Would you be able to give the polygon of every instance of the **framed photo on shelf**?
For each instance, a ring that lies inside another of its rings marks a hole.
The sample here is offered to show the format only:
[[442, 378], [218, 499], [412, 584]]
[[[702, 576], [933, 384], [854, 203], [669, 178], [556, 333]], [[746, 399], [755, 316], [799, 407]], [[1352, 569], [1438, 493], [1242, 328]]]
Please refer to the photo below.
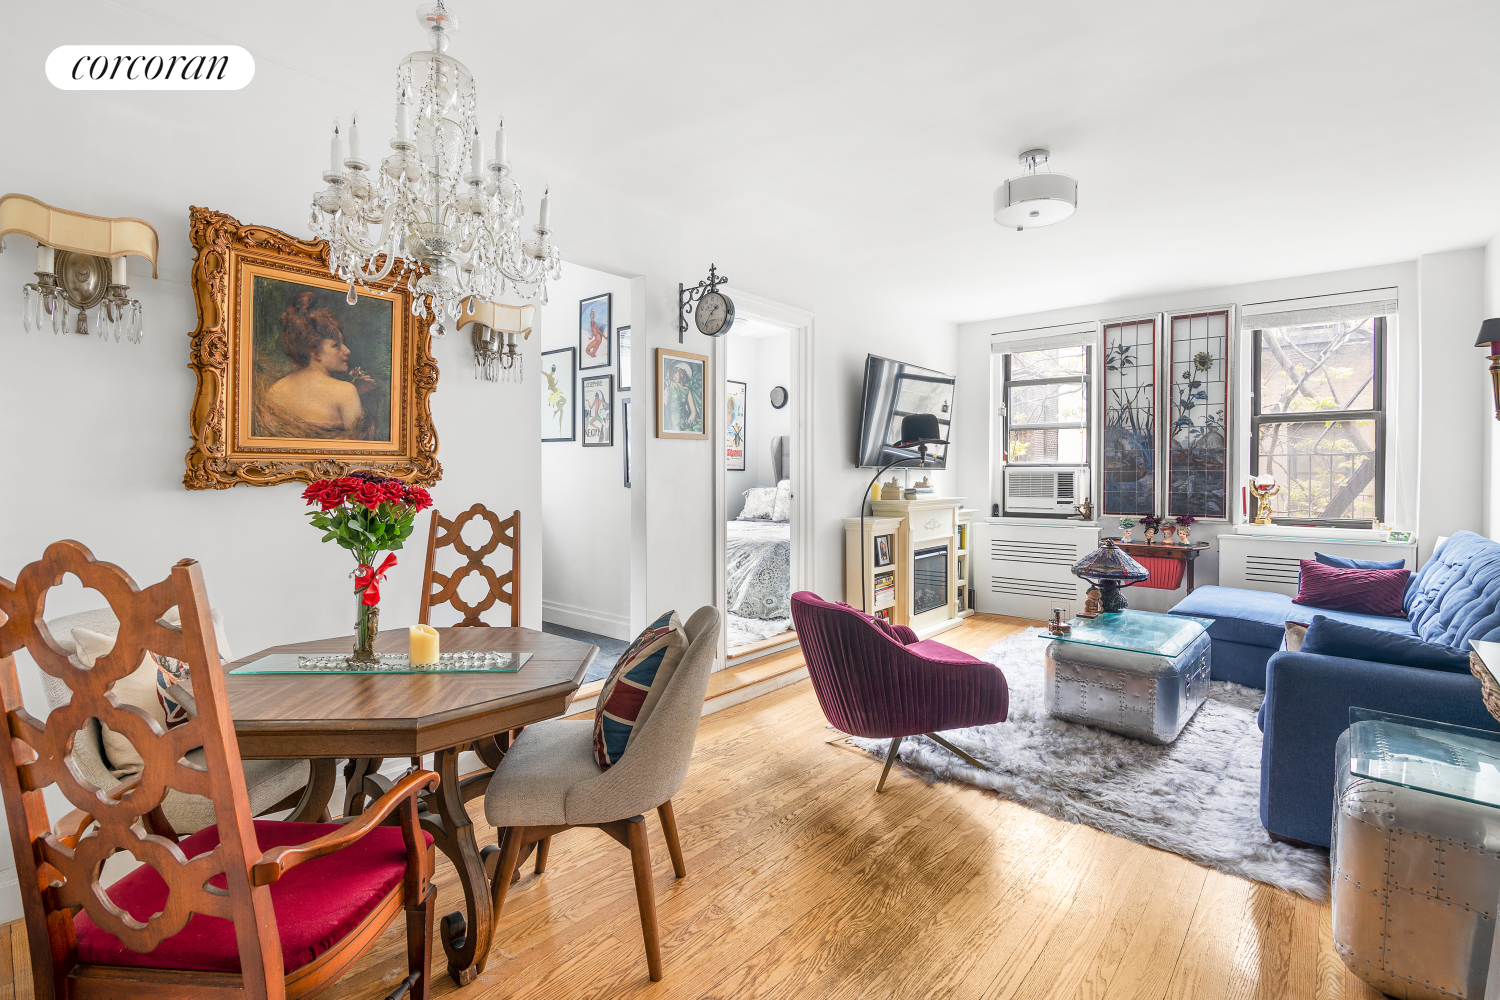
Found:
[[631, 454], [632, 445], [631, 434], [631, 418], [632, 402], [630, 397], [624, 397], [621, 402], [621, 419], [623, 439], [624, 486], [629, 489], [632, 485], [632, 469]]
[[631, 326], [616, 327], [615, 338], [618, 361], [618, 390], [622, 393], [630, 391], [632, 387], [631, 366]]
[[583, 447], [603, 447], [614, 446], [614, 375], [590, 376], [582, 376], [579, 396], [583, 429]]
[[882, 567], [891, 565], [892, 560], [890, 548], [891, 536], [887, 535], [883, 535], [875, 537], [875, 567]]
[[576, 360], [576, 348], [569, 347], [545, 352], [541, 356], [541, 384], [540, 397], [542, 442], [570, 442], [576, 439], [574, 395]]
[[707, 439], [705, 400], [706, 396], [706, 356], [665, 348], [656, 348], [657, 407], [657, 438]]
[[612, 293], [606, 293], [580, 301], [579, 338], [578, 364], [580, 372], [599, 368], [609, 368], [611, 364], [611, 317]]
[[743, 381], [726, 381], [725, 403], [726, 407], [725, 443], [726, 471], [746, 471], [746, 444], [747, 440], [746, 417], [747, 384]]

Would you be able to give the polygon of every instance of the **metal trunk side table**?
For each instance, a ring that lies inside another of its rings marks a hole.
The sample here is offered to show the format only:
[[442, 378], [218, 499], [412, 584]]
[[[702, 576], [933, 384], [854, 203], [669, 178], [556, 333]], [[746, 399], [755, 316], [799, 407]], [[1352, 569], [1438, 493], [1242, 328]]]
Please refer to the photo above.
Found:
[[1046, 650], [1045, 709], [1050, 716], [1100, 727], [1158, 745], [1172, 743], [1208, 696], [1210, 674], [1209, 619], [1129, 610], [1071, 621], [1071, 634], [1054, 638]]
[[1493, 733], [1354, 708], [1350, 710], [1351, 726], [1339, 739], [1336, 754], [1337, 779], [1332, 844], [1333, 928], [1335, 947], [1348, 968], [1376, 989], [1409, 1000], [1477, 1000], [1485, 995], [1500, 886], [1500, 739]]

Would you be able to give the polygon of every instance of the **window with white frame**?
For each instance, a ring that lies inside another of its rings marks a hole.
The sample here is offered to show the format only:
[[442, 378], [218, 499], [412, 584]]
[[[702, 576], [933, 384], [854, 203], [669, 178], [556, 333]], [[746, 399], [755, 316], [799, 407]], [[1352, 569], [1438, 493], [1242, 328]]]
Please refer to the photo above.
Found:
[[1244, 325], [1251, 328], [1255, 391], [1251, 407], [1251, 473], [1275, 478], [1280, 491], [1271, 498], [1273, 519], [1281, 523], [1358, 527], [1384, 520], [1385, 436], [1385, 367], [1387, 339], [1395, 319], [1396, 301], [1392, 298], [1281, 310], [1246, 317]]
[[1011, 464], [1087, 466], [1089, 453], [1089, 347], [1076, 345], [1003, 354], [1003, 421], [1004, 461]]

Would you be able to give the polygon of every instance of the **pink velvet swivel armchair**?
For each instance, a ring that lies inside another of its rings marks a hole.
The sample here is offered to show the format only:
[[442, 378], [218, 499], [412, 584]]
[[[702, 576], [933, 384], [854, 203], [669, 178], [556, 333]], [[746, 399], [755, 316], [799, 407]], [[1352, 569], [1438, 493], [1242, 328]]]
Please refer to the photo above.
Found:
[[809, 592], [797, 592], [791, 598], [792, 615], [816, 695], [829, 722], [842, 731], [864, 738], [889, 738], [891, 742], [877, 788], [880, 793], [903, 738], [923, 734], [979, 769], [986, 766], [944, 739], [936, 732], [1002, 722], [1008, 715], [1008, 687], [1000, 668], [933, 640], [920, 641], [908, 626], [893, 626], [849, 606], [830, 603]]

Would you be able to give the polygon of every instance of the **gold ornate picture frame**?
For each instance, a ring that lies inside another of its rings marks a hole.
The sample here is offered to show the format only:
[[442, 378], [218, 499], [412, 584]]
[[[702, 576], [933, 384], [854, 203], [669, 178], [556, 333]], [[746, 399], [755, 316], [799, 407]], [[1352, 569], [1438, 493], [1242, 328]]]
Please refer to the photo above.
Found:
[[326, 242], [300, 240], [268, 227], [244, 225], [224, 214], [195, 206], [190, 211], [190, 236], [197, 255], [191, 275], [199, 322], [192, 336], [189, 365], [197, 374], [197, 390], [191, 414], [192, 445], [187, 454], [184, 486], [191, 490], [310, 481], [367, 470], [419, 485], [432, 485], [442, 476], [430, 399], [440, 375], [429, 348], [426, 317], [412, 315], [412, 294], [394, 277], [371, 283], [354, 304], [346, 302], [347, 285], [329, 274]]

